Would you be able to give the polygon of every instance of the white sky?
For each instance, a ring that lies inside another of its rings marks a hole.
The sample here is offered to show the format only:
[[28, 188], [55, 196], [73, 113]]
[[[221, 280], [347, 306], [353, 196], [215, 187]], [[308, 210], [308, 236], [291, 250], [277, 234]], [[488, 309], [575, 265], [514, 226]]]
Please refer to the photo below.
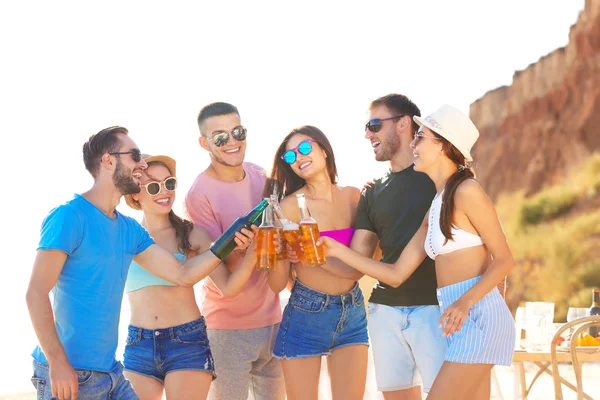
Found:
[[[4, 326], [16, 327], [0, 330], [1, 353], [12, 362], [0, 367], [0, 391], [28, 390], [29, 354], [35, 341], [23, 301], [42, 220], [50, 209], [89, 188], [93, 182], [83, 167], [81, 147], [90, 135], [110, 125], [124, 125], [143, 152], [170, 155], [177, 159], [180, 184], [176, 210], [180, 210], [183, 197], [196, 175], [207, 166], [209, 158], [197, 143], [196, 115], [201, 107], [216, 100], [236, 104], [249, 133], [246, 159], [269, 169], [278, 143], [292, 128], [309, 123], [321, 128], [330, 139], [335, 151], [341, 183], [360, 187], [367, 180], [380, 175], [388, 166], [375, 162], [363, 129], [369, 101], [392, 92], [408, 94], [426, 114], [447, 102], [467, 112], [471, 103], [497, 86], [510, 84], [515, 70], [522, 70], [542, 56], [567, 43], [569, 30], [583, 8], [584, 0], [423, 1], [305, 1], [292, 3], [279, 1], [209, 1], [136, 2], [20, 1], [0, 3], [0, 124], [4, 138], [5, 191], [1, 204], [4, 214], [1, 238], [6, 279], [0, 298]], [[120, 211], [139, 216], [122, 204]]]

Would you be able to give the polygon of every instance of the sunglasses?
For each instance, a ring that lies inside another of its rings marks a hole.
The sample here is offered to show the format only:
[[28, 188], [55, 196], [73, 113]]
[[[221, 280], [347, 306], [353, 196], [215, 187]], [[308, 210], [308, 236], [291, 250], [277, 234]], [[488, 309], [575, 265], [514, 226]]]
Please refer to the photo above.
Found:
[[439, 140], [439, 138], [435, 136], [425, 135], [423, 131], [419, 131], [414, 134], [414, 145], [418, 144], [423, 138], [430, 138], [435, 140]]
[[302, 142], [296, 147], [292, 149], [286, 151], [281, 157], [285, 162], [289, 164], [293, 164], [297, 159], [297, 153], [303, 155], [307, 155], [311, 153], [312, 149], [312, 143], [317, 141], [312, 139], [311, 139]]
[[238, 141], [242, 141], [246, 139], [247, 131], [246, 127], [241, 126], [237, 126], [239, 127], [234, 128], [230, 133], [225, 131], [219, 131], [211, 137], [205, 137], [206, 139], [214, 142], [215, 146], [220, 147], [224, 146], [229, 140], [230, 135]]
[[406, 115], [400, 115], [396, 116], [382, 119], [370, 119], [365, 126], [365, 130], [369, 130], [373, 133], [375, 133], [379, 132], [382, 128], [383, 123], [384, 121], [398, 119], [403, 117]]
[[174, 191], [177, 187], [177, 177], [169, 177], [161, 182], [153, 181], [145, 184], [139, 185], [145, 187], [147, 193], [152, 196], [155, 196], [160, 193], [162, 185], [168, 191]]
[[142, 158], [140, 150], [136, 148], [126, 152], [111, 152], [107, 153], [110, 155], [114, 155], [131, 154], [133, 161], [137, 163], [138, 162], [140, 162]]

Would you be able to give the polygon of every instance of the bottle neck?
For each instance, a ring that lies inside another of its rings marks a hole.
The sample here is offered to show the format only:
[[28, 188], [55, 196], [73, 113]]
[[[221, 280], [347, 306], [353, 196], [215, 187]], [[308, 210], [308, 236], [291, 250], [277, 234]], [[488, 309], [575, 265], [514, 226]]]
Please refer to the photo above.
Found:
[[256, 223], [260, 218], [263, 213], [263, 212], [267, 207], [269, 204], [267, 200], [263, 199], [257, 206], [246, 215], [246, 217], [251, 224], [256, 224]]
[[270, 205], [263, 211], [262, 218], [262, 222], [260, 226], [261, 227], [273, 227], [274, 225], [273, 207]]
[[297, 196], [301, 222], [314, 222], [314, 220], [311, 215], [307, 205], [306, 198], [301, 194]]
[[593, 293], [592, 303], [592, 307], [600, 307], [600, 291], [594, 290]]

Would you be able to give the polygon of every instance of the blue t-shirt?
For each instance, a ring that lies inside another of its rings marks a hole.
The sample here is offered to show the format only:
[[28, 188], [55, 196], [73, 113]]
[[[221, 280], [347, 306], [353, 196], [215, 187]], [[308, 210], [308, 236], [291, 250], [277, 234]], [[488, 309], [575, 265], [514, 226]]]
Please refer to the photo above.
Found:
[[[68, 255], [53, 291], [55, 324], [58, 335], [70, 363], [74, 368], [107, 372], [113, 370], [117, 364], [115, 354], [118, 342], [118, 329], [121, 305], [126, 277], [133, 257], [142, 252], [155, 242], [136, 220], [119, 213], [115, 209], [116, 218], [112, 219], [80, 195], [75, 195], [74, 199], [52, 210], [43, 222], [38, 250], [60, 250]], [[37, 363], [48, 364], [47, 359], [38, 345], [32, 354]]]

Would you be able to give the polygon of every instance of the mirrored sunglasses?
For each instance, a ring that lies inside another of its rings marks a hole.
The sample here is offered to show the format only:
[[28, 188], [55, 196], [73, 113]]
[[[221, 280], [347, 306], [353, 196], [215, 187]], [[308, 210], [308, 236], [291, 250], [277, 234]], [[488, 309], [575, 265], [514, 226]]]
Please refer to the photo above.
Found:
[[398, 119], [404, 117], [404, 115], [400, 115], [396, 116], [382, 119], [370, 119], [365, 126], [365, 130], [367, 130], [373, 133], [375, 133], [379, 132], [382, 128], [383, 122], [389, 120]]
[[169, 177], [161, 182], [152, 181], [141, 185], [141, 186], [145, 187], [147, 193], [152, 196], [155, 196], [160, 193], [161, 189], [163, 185], [166, 191], [174, 191], [177, 187], [177, 177]]
[[312, 143], [317, 141], [315, 140], [312, 139], [301, 142], [297, 147], [286, 151], [281, 157], [285, 162], [289, 164], [293, 164], [297, 159], [297, 154], [306, 155], [310, 154], [312, 150]]
[[229, 141], [230, 135], [238, 141], [242, 141], [246, 139], [247, 134], [247, 130], [244, 126], [239, 126], [235, 128], [230, 132], [222, 131], [216, 133], [211, 137], [204, 137], [208, 140], [213, 141], [216, 147], [221, 147], [225, 145]]

